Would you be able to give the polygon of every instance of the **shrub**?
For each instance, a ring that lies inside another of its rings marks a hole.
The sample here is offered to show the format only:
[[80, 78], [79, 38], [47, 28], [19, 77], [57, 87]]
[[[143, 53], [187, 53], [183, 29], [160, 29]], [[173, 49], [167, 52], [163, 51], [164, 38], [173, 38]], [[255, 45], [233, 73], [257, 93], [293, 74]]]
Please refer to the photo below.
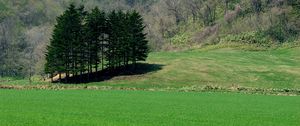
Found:
[[254, 31], [252, 32], [246, 32], [239, 34], [235, 35], [231, 34], [225, 36], [220, 39], [220, 41], [221, 43], [228, 42], [242, 43], [249, 44], [256, 44], [264, 46], [271, 45], [271, 41], [272, 42], [263, 32], [258, 32]]
[[271, 26], [266, 32], [268, 35], [274, 39], [280, 41], [278, 42], [282, 42], [285, 41], [286, 37], [284, 34], [283, 30], [281, 30], [283, 29], [277, 26]]
[[186, 34], [180, 34], [176, 35], [169, 40], [173, 43], [171, 44], [180, 45], [186, 45], [190, 40], [190, 35]]
[[281, 25], [278, 24], [278, 25], [271, 26], [267, 31], [266, 29], [265, 33], [273, 39], [281, 43], [289, 41], [294, 41], [297, 35], [297, 31], [293, 28], [292, 27], [288, 27], [286, 28]]

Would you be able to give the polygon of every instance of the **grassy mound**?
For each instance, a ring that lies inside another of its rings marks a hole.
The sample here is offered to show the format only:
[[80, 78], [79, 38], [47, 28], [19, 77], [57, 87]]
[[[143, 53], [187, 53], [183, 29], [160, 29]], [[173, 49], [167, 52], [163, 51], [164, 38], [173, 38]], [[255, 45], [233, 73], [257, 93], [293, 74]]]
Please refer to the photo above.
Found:
[[134, 76], [124, 76], [116, 77], [108, 81], [89, 84], [93, 85], [120, 86], [127, 87], [151, 88], [156, 87], [160, 88], [163, 87], [174, 87], [197, 86], [208, 86], [206, 85], [225, 87], [242, 87], [265, 88], [291, 88], [296, 89], [300, 88], [300, 48], [285, 48], [263, 51], [249, 51], [228, 47], [213, 47], [204, 49], [181, 52], [167, 52], [151, 53], [148, 62], [151, 64], [157, 64], [162, 66], [161, 70], [151, 72], [146, 74]]
[[[257, 88], [270, 89], [274, 88], [279, 89], [300, 89], [300, 48], [282, 48], [266, 50], [252, 46], [238, 45], [219, 45], [217, 46], [212, 46], [201, 49], [177, 52], [161, 52], [151, 53], [146, 64], [141, 64], [137, 73], [129, 74], [121, 74], [117, 76], [109, 77], [111, 79], [104, 81], [85, 84], [84, 86], [105, 86], [121, 88], [134, 88], [147, 89], [152, 88], [156, 89], [167, 88], [200, 87], [213, 86], [211, 87], [234, 88], [238, 87]], [[0, 81], [0, 85], [27, 85], [29, 80], [10, 80], [8, 81]], [[46, 82], [35, 81], [33, 84], [37, 85], [50, 84]]]

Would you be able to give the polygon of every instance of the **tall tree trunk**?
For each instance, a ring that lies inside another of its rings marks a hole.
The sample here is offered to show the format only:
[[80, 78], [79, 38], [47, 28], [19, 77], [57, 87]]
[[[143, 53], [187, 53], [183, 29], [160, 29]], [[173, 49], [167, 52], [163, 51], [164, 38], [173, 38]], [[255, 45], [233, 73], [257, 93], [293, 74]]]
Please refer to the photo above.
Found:
[[52, 84], [53, 82], [53, 74], [50, 75], [51, 81]]
[[61, 78], [61, 73], [59, 73], [59, 80], [60, 84], [61, 82], [62, 76]]
[[69, 76], [69, 71], [67, 70], [66, 72], [65, 83], [68, 83], [69, 78], [70, 74]]
[[102, 66], [101, 66], [103, 71], [104, 67], [104, 40], [103, 42], [104, 37], [102, 37], [102, 39], [101, 44], [102, 42], [101, 47], [101, 60]]

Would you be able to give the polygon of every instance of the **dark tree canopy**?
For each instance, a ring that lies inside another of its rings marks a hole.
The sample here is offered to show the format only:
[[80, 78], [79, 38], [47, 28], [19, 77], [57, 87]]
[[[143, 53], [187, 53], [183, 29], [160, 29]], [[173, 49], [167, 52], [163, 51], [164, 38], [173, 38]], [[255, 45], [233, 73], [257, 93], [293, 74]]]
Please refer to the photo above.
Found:
[[[57, 23], [55, 26], [50, 44], [47, 48], [45, 70], [45, 72], [52, 76], [59, 75], [59, 80], [62, 80], [62, 75], [65, 75], [64, 79], [67, 83], [69, 77], [79, 77], [79, 83], [84, 79], [91, 79], [89, 75], [100, 70], [108, 69], [112, 70], [127, 66], [131, 64], [135, 65], [139, 61], [145, 61], [149, 51], [145, 33], [144, 30], [143, 18], [137, 11], [129, 11], [125, 13], [122, 11], [113, 11], [107, 14], [96, 7], [89, 13], [85, 12], [82, 6], [78, 8], [72, 3], [63, 14], [57, 18]], [[83, 74], [88, 74], [87, 78], [81, 78]]]

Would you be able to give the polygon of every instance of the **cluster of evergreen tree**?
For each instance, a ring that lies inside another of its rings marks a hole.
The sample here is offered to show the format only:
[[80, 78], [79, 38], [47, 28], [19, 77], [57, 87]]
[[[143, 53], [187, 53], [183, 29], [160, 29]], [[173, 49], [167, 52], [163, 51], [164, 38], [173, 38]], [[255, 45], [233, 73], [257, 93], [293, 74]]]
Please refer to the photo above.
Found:
[[63, 14], [57, 18], [57, 23], [55, 26], [50, 44], [47, 48], [46, 57], [45, 72], [53, 77], [55, 75], [59, 74], [59, 80], [61, 80], [61, 75], [64, 74], [66, 82], [70, 76], [75, 76], [79, 75], [79, 77], [84, 74], [90, 74], [101, 70], [108, 69], [113, 70], [117, 68], [131, 64], [135, 64], [139, 61], [145, 61], [147, 57], [148, 51], [146, 36], [143, 32], [144, 28], [143, 19], [139, 13], [135, 11], [129, 11], [125, 13], [122, 11], [113, 11], [109, 13], [100, 10], [96, 7], [90, 12], [85, 11], [83, 6], [77, 8], [75, 5], [71, 4]]

